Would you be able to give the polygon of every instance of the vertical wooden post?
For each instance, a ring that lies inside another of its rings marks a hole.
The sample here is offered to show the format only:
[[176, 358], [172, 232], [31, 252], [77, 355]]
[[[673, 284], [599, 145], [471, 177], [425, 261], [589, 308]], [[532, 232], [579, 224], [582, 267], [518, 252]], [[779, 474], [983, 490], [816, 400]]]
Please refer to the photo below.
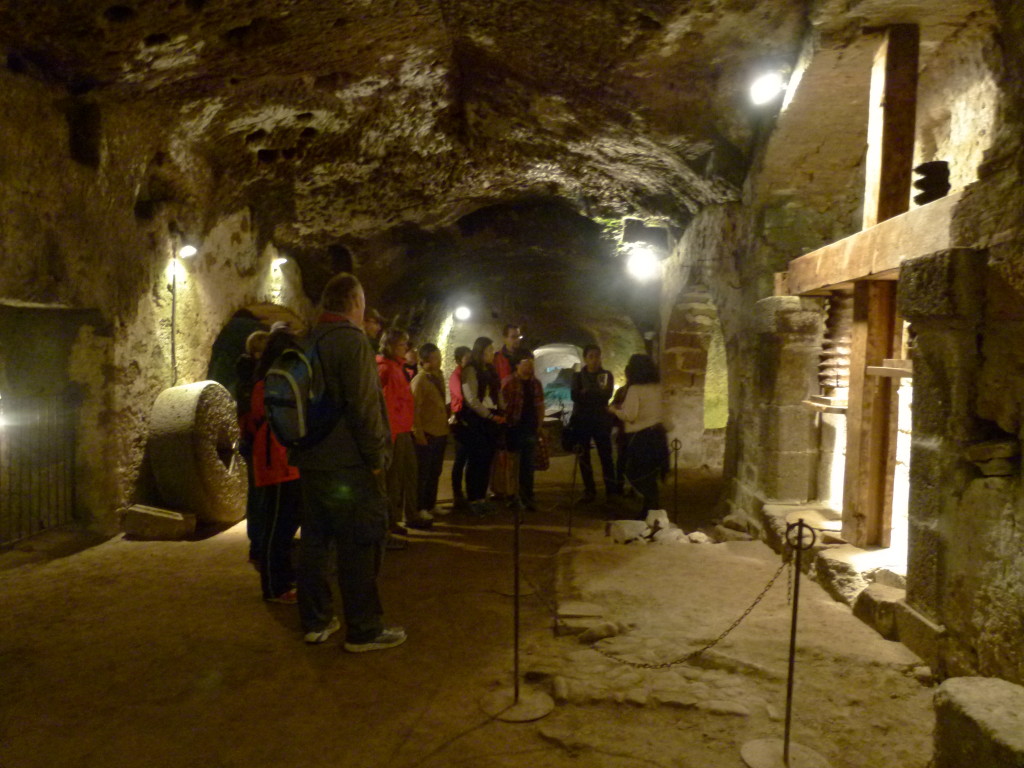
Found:
[[903, 25], [888, 26], [883, 41], [876, 53], [871, 76], [863, 222], [864, 229], [908, 210], [914, 149], [919, 48], [919, 31], [917, 25]]
[[854, 319], [852, 333], [849, 402], [847, 410], [847, 444], [843, 504], [843, 538], [857, 546], [887, 546], [891, 522], [891, 495], [895, 453], [894, 386], [891, 378], [867, 375], [867, 366], [881, 366], [885, 358], [892, 357], [896, 314], [896, 281], [864, 280], [854, 285]]

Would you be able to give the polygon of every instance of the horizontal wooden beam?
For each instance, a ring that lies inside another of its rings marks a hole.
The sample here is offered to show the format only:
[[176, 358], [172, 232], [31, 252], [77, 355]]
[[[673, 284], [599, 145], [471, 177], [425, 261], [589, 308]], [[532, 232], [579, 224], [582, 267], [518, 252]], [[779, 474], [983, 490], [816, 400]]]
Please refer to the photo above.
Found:
[[951, 240], [950, 225], [953, 211], [962, 194], [958, 192], [882, 222], [870, 228], [793, 260], [789, 264], [785, 285], [789, 295], [805, 295], [837, 289], [853, 281], [865, 279], [898, 279], [900, 264], [907, 259], [926, 255], [953, 247]]

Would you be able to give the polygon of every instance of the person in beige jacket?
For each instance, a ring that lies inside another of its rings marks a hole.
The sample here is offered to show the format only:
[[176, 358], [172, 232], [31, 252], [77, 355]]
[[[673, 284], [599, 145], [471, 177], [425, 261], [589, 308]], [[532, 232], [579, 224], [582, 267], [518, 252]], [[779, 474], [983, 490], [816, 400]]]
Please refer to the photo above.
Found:
[[420, 371], [412, 380], [411, 387], [415, 405], [414, 414], [413, 434], [418, 465], [418, 507], [421, 518], [432, 519], [433, 515], [447, 513], [436, 506], [439, 479], [442, 469], [449, 428], [447, 408], [445, 402], [445, 384], [441, 368], [441, 354], [437, 346], [427, 342], [419, 348]]

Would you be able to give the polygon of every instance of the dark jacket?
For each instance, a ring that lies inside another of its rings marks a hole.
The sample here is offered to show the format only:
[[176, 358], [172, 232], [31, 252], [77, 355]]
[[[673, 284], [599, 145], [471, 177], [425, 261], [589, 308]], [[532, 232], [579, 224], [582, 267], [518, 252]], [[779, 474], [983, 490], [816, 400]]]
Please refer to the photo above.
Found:
[[[573, 374], [571, 396], [574, 406], [571, 419], [574, 424], [611, 429], [612, 418], [608, 411], [608, 404], [614, 389], [613, 374], [602, 368], [593, 374], [585, 368]], [[602, 385], [602, 375], [605, 381]]]
[[321, 322], [312, 330], [312, 339], [319, 339], [318, 352], [328, 393], [334, 402], [341, 404], [341, 417], [329, 435], [314, 446], [292, 450], [289, 455], [291, 464], [302, 470], [333, 470], [346, 467], [366, 466], [372, 469], [385, 468], [389, 460], [390, 430], [374, 354], [367, 337], [360, 328], [347, 321], [339, 322]]

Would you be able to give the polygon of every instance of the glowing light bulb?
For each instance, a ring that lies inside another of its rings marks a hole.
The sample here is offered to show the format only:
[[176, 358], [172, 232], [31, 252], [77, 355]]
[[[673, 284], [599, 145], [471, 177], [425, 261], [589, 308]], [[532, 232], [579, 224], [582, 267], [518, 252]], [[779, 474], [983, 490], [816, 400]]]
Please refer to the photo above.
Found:
[[468, 320], [471, 316], [471, 310], [465, 306], [461, 306], [455, 309], [454, 315], [457, 320], [464, 321]]
[[657, 277], [660, 271], [660, 261], [656, 253], [649, 247], [641, 246], [632, 248], [627, 261], [627, 270], [631, 276], [640, 281], [645, 282]]
[[280, 267], [284, 264], [288, 262], [288, 259], [284, 257], [281, 257], [273, 259], [272, 264], [273, 267]]
[[178, 256], [181, 258], [188, 258], [192, 257], [197, 253], [197, 249], [195, 246], [186, 244], [181, 247], [178, 252]]
[[756, 105], [761, 105], [769, 103], [785, 90], [785, 82], [783, 76], [780, 72], [770, 72], [757, 77], [752, 83], [750, 87], [750, 97], [752, 102]]

